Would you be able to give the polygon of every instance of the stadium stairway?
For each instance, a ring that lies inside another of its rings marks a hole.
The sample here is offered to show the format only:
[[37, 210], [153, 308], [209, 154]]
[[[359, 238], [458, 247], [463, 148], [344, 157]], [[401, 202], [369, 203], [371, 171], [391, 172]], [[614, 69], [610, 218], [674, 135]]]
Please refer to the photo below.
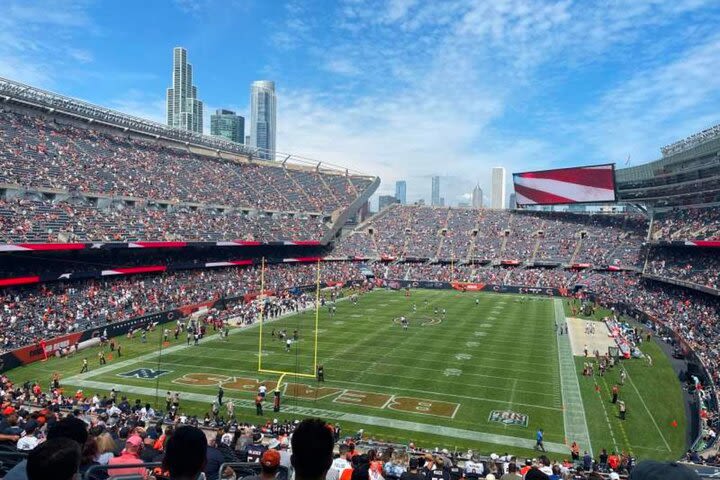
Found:
[[337, 204], [341, 204], [341, 203], [337, 198], [332, 189], [329, 185], [325, 179], [323, 175], [316, 173], [316, 175], [319, 179], [321, 184], [324, 186], [327, 191], [330, 198], [332, 198], [336, 205]]
[[472, 237], [472, 241], [468, 249], [466, 260], [466, 263], [471, 263], [474, 254], [476, 249], [477, 240], [480, 235], [480, 226], [482, 221], [482, 217], [483, 209], [478, 209], [478, 214], [475, 221], [474, 230], [477, 233]]
[[575, 248], [573, 254], [570, 259], [569, 263], [572, 265], [572, 264], [576, 263], [576, 259], [582, 247], [583, 241], [584, 240], [582, 236], [580, 236]]
[[[446, 239], [446, 234], [441, 233], [444, 231], [447, 232], [451, 211], [452, 210], [448, 209], [443, 225], [440, 230], [437, 234], [440, 238], [439, 239], [437, 248], [434, 256], [436, 259], [440, 257], [443, 245]], [[450, 255], [454, 256], [454, 250], [453, 248]]]
[[313, 205], [314, 203], [312, 199], [309, 195], [306, 190], [297, 180], [293, 175], [290, 175], [286, 168], [283, 168], [283, 171], [287, 179], [296, 186], [306, 200], [308, 205]]
[[530, 260], [530, 264], [534, 263], [541, 244], [541, 237], [537, 235], [535, 242], [535, 243], [532, 254]]

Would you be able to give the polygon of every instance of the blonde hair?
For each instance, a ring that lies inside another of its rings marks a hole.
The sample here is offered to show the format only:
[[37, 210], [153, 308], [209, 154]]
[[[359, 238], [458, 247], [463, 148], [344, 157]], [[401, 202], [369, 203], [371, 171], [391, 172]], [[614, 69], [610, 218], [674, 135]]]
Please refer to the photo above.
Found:
[[109, 433], [106, 432], [96, 437], [96, 442], [98, 446], [98, 453], [101, 454], [114, 451], [116, 446], [114, 441]]

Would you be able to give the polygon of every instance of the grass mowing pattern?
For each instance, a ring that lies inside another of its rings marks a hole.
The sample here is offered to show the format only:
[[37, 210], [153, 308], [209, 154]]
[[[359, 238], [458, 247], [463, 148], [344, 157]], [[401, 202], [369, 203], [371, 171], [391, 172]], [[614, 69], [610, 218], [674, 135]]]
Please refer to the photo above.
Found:
[[[319, 357], [327, 372], [324, 387], [339, 390], [334, 394], [308, 398], [283, 397], [284, 412], [275, 415], [266, 403], [265, 418], [296, 418], [290, 410], [312, 413], [310, 409], [372, 418], [373, 423], [339, 419], [346, 433], [361, 427], [377, 439], [410, 442], [427, 447], [440, 446], [477, 449], [485, 452], [506, 450], [530, 456], [535, 428], [544, 428], [546, 443], [561, 444], [565, 441], [552, 299], [450, 291], [413, 291], [409, 298], [399, 291], [375, 291], [360, 298], [359, 305], [339, 301], [336, 315], [331, 317], [325, 307], [320, 313]], [[157, 352], [160, 331], [148, 335], [148, 344], [122, 339], [124, 354], [122, 361], [149, 354], [149, 358], [120, 365], [114, 358], [102, 372], [97, 367], [96, 349], [90, 349], [73, 358], [52, 360], [19, 368], [9, 374], [15, 381], [38, 380], [47, 386], [51, 372], [60, 370], [71, 392], [83, 384], [72, 378], [79, 372], [83, 355], [90, 360], [91, 370], [85, 379], [114, 386], [121, 394], [137, 387], [143, 394], [127, 393], [131, 401], [139, 397], [152, 403], [156, 380], [121, 377], [117, 375], [139, 368], [172, 370], [158, 379], [161, 409], [167, 389], [197, 396], [198, 401], [181, 401], [182, 410], [203, 417], [217, 391], [217, 385], [181, 385], [174, 382], [188, 374], [210, 374], [231, 382], [236, 376], [275, 382], [278, 376], [260, 376], [257, 372], [257, 328], [234, 332], [226, 342], [216, 339], [175, 351], [163, 351], [158, 368]], [[315, 312], [309, 311], [264, 325], [263, 368], [312, 373], [312, 328]], [[654, 452], [657, 458], [678, 457], [682, 450], [682, 436], [666, 434], [672, 452], [668, 452], [657, 433], [633, 437], [637, 455]], [[451, 418], [389, 408], [398, 396], [459, 405]], [[614, 448], [597, 421], [603, 414], [580, 381], [594, 448]], [[528, 416], [528, 426], [505, 425], [488, 420], [492, 410], [511, 410]], [[270, 338], [272, 328], [300, 331], [300, 339], [288, 354], [282, 342]], [[654, 376], [646, 379], [629, 367], [628, 372], [640, 391], [663, 388]], [[235, 390], [226, 386], [226, 397], [250, 403], [256, 390]], [[257, 421], [253, 411], [240, 405], [235, 411], [240, 420]], [[443, 427], [476, 433], [477, 437], [457, 438]], [[405, 332], [393, 320], [403, 315], [410, 319], [410, 329]], [[666, 399], [647, 396], [645, 400], [651, 410]], [[654, 354], [657, 369], [670, 367], [661, 355]], [[313, 380], [287, 377], [286, 381], [318, 386]], [[496, 440], [510, 437], [524, 442], [523, 446]], [[682, 403], [665, 405], [682, 416]], [[409, 424], [422, 426], [422, 432], [408, 429]], [[186, 343], [184, 337], [171, 342], [171, 346]], [[435, 308], [448, 311], [445, 316], [434, 314]], [[628, 406], [640, 419], [639, 407]], [[493, 439], [486, 434], [502, 435]], [[85, 389], [87, 395], [96, 389]]]
[[[620, 386], [619, 398], [625, 401], [627, 408], [627, 417], [625, 421], [620, 420], [617, 406], [611, 403], [611, 387], [620, 382], [619, 368], [609, 370], [604, 377], [595, 376], [591, 378], [578, 375], [586, 413], [591, 412], [588, 416], [588, 426], [597, 455], [603, 446], [610, 452], [614, 450], [630, 452], [638, 458], [679, 459], [685, 451], [685, 432], [688, 424], [685, 416], [681, 386], [665, 354], [655, 342], [642, 342], [641, 350], [653, 357], [653, 366], [649, 367], [645, 359], [633, 359], [620, 363], [628, 374], [624, 386]], [[596, 320], [608, 315], [610, 311], [601, 309], [595, 315]], [[584, 358], [576, 357], [578, 372], [582, 371]], [[678, 426], [673, 426], [675, 420]]]

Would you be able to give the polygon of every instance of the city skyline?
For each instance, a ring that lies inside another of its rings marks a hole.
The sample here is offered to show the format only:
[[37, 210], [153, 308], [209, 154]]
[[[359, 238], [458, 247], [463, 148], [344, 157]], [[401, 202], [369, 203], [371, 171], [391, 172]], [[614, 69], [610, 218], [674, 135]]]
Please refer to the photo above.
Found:
[[[224, 107], [250, 119], [249, 85], [256, 79], [272, 79], [282, 100], [282, 120], [278, 124], [276, 150], [335, 164], [380, 177], [382, 181], [378, 194], [392, 194], [398, 178], [408, 181], [407, 203], [424, 198], [429, 202], [428, 180], [442, 164], [442, 186], [448, 204], [467, 202], [479, 173], [503, 165], [508, 173], [614, 161], [622, 169], [630, 156], [630, 167], [659, 158], [661, 147], [720, 122], [720, 80], [710, 66], [720, 61], [720, 36], [706, 19], [720, 13], [720, 5], [709, 0], [688, 2], [638, 0], [628, 9], [621, 3], [565, 2], [561, 0], [517, 1], [511, 15], [498, 5], [459, 0], [445, 5], [442, 15], [428, 2], [357, 3], [352, 9], [333, 2], [126, 2], [121, 4], [68, 1], [56, 16], [32, 1], [6, 0], [2, 28], [13, 42], [0, 42], [0, 76], [166, 124], [168, 73], [173, 59], [168, 53], [180, 44], [190, 52], [194, 83], [206, 108], [202, 123], [205, 132], [210, 132], [210, 113]], [[480, 187], [490, 193], [490, 176], [480, 173]], [[232, 28], [235, 42], [226, 41]]]

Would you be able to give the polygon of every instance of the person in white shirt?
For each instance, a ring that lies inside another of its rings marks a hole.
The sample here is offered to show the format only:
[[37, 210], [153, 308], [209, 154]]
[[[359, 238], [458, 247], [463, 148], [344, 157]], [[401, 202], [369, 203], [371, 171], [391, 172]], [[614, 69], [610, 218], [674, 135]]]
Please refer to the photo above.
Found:
[[17, 449], [21, 451], [29, 451], [34, 449], [38, 445], [40, 441], [36, 435], [37, 428], [39, 426], [36, 421], [32, 420], [26, 424], [24, 434], [17, 442]]

